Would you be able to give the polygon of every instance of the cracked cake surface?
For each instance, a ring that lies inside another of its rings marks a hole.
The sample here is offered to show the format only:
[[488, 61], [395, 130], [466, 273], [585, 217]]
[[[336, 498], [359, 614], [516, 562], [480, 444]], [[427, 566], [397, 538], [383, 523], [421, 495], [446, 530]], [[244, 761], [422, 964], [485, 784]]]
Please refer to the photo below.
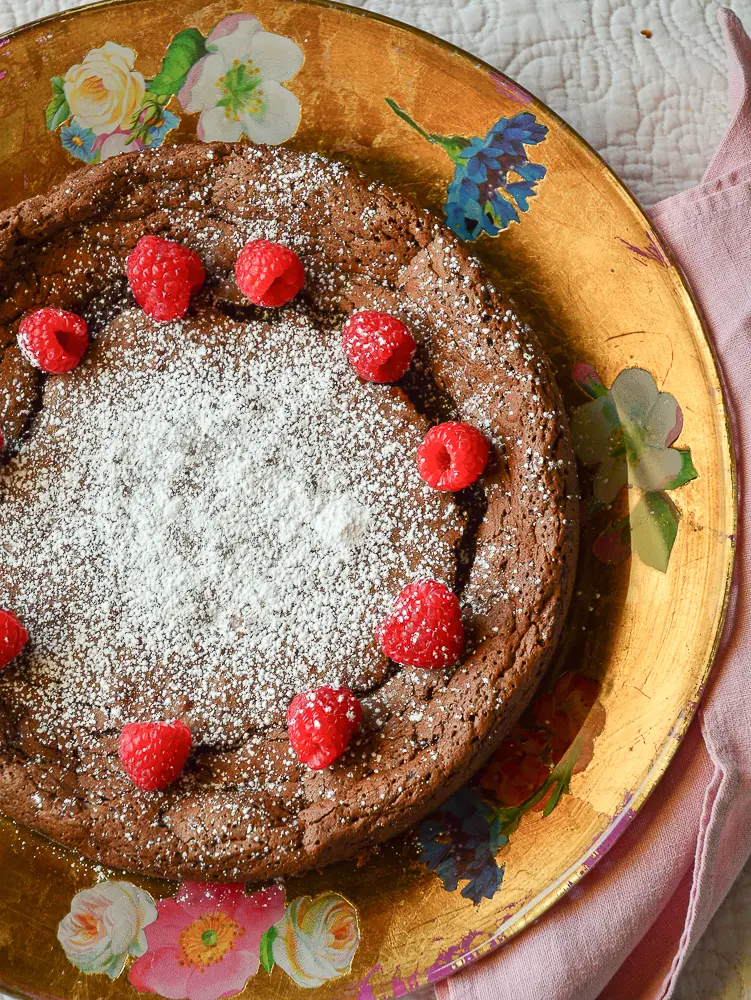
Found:
[[[0, 676], [0, 811], [99, 861], [171, 878], [266, 879], [350, 857], [412, 824], [459, 787], [492, 752], [528, 702], [552, 653], [568, 605], [577, 541], [575, 474], [564, 412], [550, 369], [530, 330], [446, 228], [390, 190], [315, 154], [223, 144], [195, 144], [118, 157], [72, 175], [59, 187], [0, 216], [0, 423], [6, 442], [0, 466], [0, 607], [13, 609], [32, 633], [27, 649]], [[468, 644], [458, 666], [433, 672], [394, 665], [378, 648], [375, 631], [403, 586], [423, 576], [444, 582], [460, 596]], [[125, 259], [147, 232], [181, 242], [200, 255], [208, 278], [183, 319], [156, 324], [134, 304], [125, 279]], [[331, 767], [315, 773], [298, 762], [286, 738], [285, 711], [294, 694], [319, 684], [347, 685], [363, 703], [363, 722], [347, 753]], [[419, 347], [411, 370], [396, 386], [363, 382], [347, 363], [339, 339], [346, 316], [362, 308], [386, 310], [406, 322]], [[179, 781], [162, 791], [146, 792], [132, 786], [118, 761], [118, 737], [123, 724], [179, 717], [193, 732], [194, 754]], [[492, 461], [481, 481], [455, 495], [431, 490], [418, 476], [414, 453], [432, 423], [460, 419], [480, 428], [492, 445]], [[23, 314], [49, 304], [85, 316], [93, 340], [82, 364], [69, 374], [45, 376], [28, 366], [15, 341]], [[273, 239], [294, 249], [306, 268], [304, 292], [286, 308], [268, 311], [247, 304], [232, 280], [234, 260], [247, 240]]]

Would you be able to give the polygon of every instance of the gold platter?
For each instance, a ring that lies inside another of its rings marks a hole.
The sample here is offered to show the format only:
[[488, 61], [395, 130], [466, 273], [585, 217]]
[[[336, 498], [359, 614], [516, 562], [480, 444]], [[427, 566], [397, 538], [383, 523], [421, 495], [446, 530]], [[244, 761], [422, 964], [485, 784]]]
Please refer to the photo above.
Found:
[[[313, 988], [321, 998], [360, 1000], [398, 996], [482, 956], [537, 918], [593, 866], [654, 790], [690, 721], [707, 677], [723, 621], [733, 564], [736, 503], [730, 435], [717, 367], [688, 289], [641, 210], [594, 152], [549, 109], [492, 68], [435, 38], [381, 17], [321, 0], [118, 0], [36, 22], [0, 41], [0, 209], [44, 191], [78, 166], [122, 149], [186, 140], [239, 126], [247, 141], [269, 140], [346, 160], [446, 218], [513, 295], [544, 341], [569, 408], [582, 467], [583, 534], [576, 594], [562, 645], [534, 707], [482, 776], [416, 831], [390, 843], [360, 867], [345, 863], [263, 890], [277, 901], [273, 927], [261, 926], [251, 913], [259, 888], [236, 889], [233, 901], [208, 893], [211, 926], [196, 921], [195, 889], [107, 870], [0, 819], [0, 990], [31, 998], [126, 998], [141, 992], [206, 1000], [235, 993], [255, 998], [293, 997]], [[201, 931], [191, 953], [184, 935], [167, 946], [186, 984], [169, 987], [167, 957], [157, 958], [155, 929], [168, 906], [185, 914], [185, 934]], [[236, 120], [189, 101], [190, 80], [212, 71], [220, 91], [247, 109]], [[218, 71], [205, 61], [229, 35], [240, 45], [245, 32], [256, 62], [243, 50]], [[102, 929], [101, 914], [134, 921], [131, 937], [117, 945]], [[280, 101], [274, 117], [250, 105], [249, 91], [262, 85]], [[245, 972], [223, 980], [226, 959], [244, 948]], [[220, 936], [231, 911], [242, 926], [245, 942]], [[252, 85], [232, 74], [245, 57]]]

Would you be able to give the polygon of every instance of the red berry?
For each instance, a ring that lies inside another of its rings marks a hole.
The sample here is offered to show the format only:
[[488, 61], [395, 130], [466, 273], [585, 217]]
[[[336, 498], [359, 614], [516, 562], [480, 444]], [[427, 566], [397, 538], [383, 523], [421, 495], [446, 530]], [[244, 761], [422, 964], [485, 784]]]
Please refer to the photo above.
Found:
[[191, 296], [201, 288], [205, 280], [205, 270], [198, 255], [181, 244], [152, 235], [141, 237], [127, 259], [127, 268], [129, 285], [139, 305], [153, 320], [168, 321], [183, 317], [189, 308]]
[[120, 759], [126, 772], [136, 786], [145, 790], [162, 789], [171, 783], [180, 775], [188, 758], [192, 743], [192, 736], [189, 727], [180, 721], [167, 722], [133, 723], [124, 726], [121, 733], [119, 752]]
[[79, 364], [88, 346], [88, 331], [86, 321], [72, 312], [52, 307], [45, 307], [26, 315], [19, 325], [17, 337], [21, 352], [32, 365], [46, 372], [57, 374], [68, 372]]
[[378, 629], [377, 637], [382, 650], [389, 658], [402, 665], [438, 669], [453, 665], [461, 655], [464, 645], [464, 630], [459, 603], [456, 595], [438, 581], [422, 579], [406, 586], [398, 596], [390, 614]]
[[29, 633], [12, 612], [5, 610], [0, 610], [0, 669], [5, 668], [22, 650], [29, 638]]
[[342, 334], [342, 345], [348, 359], [357, 373], [365, 380], [380, 383], [389, 383], [397, 381], [407, 372], [416, 348], [416, 344], [407, 327], [395, 317], [385, 312], [366, 310], [352, 315], [345, 325]]
[[490, 451], [488, 442], [479, 430], [470, 425], [449, 420], [430, 429], [417, 451], [418, 472], [424, 481], [433, 488], [444, 491], [458, 491], [475, 482], [485, 469], [489, 458]]
[[235, 267], [235, 272], [237, 284], [241, 291], [252, 303], [264, 307], [278, 307], [284, 305], [293, 299], [303, 286], [305, 275], [303, 265], [295, 253], [287, 247], [265, 240], [252, 240], [245, 245], [238, 255]]
[[345, 751], [362, 718], [362, 708], [356, 696], [347, 687], [335, 688], [324, 686], [299, 694], [293, 699], [287, 710], [287, 723], [290, 742], [299, 760], [313, 770], [319, 770], [328, 767]]

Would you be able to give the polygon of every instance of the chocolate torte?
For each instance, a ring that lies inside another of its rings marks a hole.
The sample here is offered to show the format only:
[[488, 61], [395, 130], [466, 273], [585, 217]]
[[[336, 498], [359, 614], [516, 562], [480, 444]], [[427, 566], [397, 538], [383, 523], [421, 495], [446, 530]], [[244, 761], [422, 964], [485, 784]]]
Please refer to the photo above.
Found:
[[[0, 463], [0, 607], [14, 610], [32, 637], [21, 654], [0, 675], [0, 812], [100, 862], [167, 877], [253, 880], [281, 876], [353, 856], [415, 823], [463, 784], [496, 747], [532, 696], [558, 638], [569, 598], [577, 543], [575, 471], [563, 408], [549, 366], [531, 331], [447, 228], [394, 192], [318, 155], [226, 144], [195, 144], [121, 156], [76, 172], [56, 189], [0, 215], [0, 426], [6, 442]], [[446, 583], [460, 598], [467, 644], [458, 665], [437, 671], [398, 666], [380, 651], [376, 631], [403, 586], [423, 577]], [[139, 308], [128, 288], [125, 261], [139, 239], [149, 232], [182, 243], [201, 256], [207, 279], [184, 318], [158, 324]], [[315, 772], [297, 761], [287, 737], [284, 712], [296, 693], [320, 685], [345, 685], [359, 697], [364, 717], [348, 749], [332, 766]], [[384, 310], [405, 322], [419, 346], [410, 370], [395, 386], [358, 379], [341, 349], [341, 325], [360, 309]], [[131, 783], [117, 757], [122, 726], [152, 719], [182, 719], [193, 733], [193, 752], [180, 778], [162, 791], [142, 791]], [[432, 489], [418, 476], [414, 454], [431, 425], [449, 419], [479, 427], [492, 446], [490, 465], [477, 483], [455, 494]], [[30, 310], [57, 306], [85, 317], [92, 341], [81, 365], [65, 375], [44, 375], [29, 365], [17, 346], [18, 323]], [[276, 310], [253, 306], [239, 293], [232, 270], [240, 248], [256, 237], [292, 247], [305, 266], [305, 287], [291, 304]]]

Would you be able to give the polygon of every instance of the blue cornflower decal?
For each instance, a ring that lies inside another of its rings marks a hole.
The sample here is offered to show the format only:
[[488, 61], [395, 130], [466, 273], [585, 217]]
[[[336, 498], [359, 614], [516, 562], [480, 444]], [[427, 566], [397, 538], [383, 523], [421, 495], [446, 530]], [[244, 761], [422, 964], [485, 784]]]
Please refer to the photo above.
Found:
[[180, 122], [180, 118], [173, 113], [165, 109], [161, 109], [161, 116], [160, 120], [150, 125], [145, 135], [145, 144], [150, 147], [155, 147], [161, 145], [169, 131], [176, 128]]
[[92, 151], [96, 137], [93, 131], [89, 128], [82, 128], [73, 118], [68, 125], [63, 126], [60, 134], [63, 147], [76, 158], [88, 163], [92, 163], [96, 161], [99, 153]]
[[503, 869], [496, 862], [495, 855], [509, 840], [502, 830], [499, 812], [481, 798], [473, 789], [465, 787], [445, 802], [441, 808], [419, 826], [418, 840], [422, 849], [421, 862], [438, 875], [447, 891], [456, 890], [459, 881], [468, 880], [460, 894], [478, 905], [483, 898], [491, 899], [502, 883]]
[[536, 193], [536, 185], [545, 175], [546, 169], [543, 165], [528, 161], [526, 146], [540, 143], [545, 137], [548, 128], [535, 121], [534, 115], [526, 112], [509, 119], [501, 119], [488, 133], [484, 139], [474, 138], [466, 148], [460, 152], [452, 182], [449, 186], [444, 209], [449, 227], [462, 239], [475, 241], [483, 231], [494, 237], [512, 222], [519, 222], [519, 212], [527, 212], [529, 199]]
[[449, 185], [444, 209], [449, 227], [462, 239], [472, 242], [484, 232], [495, 237], [512, 222], [519, 222], [519, 213], [528, 211], [530, 198], [535, 195], [537, 185], [547, 172], [543, 165], [529, 161], [526, 147], [542, 143], [549, 129], [537, 121], [531, 112], [523, 112], [511, 118], [502, 118], [492, 126], [484, 138], [469, 138], [428, 133], [388, 97], [386, 102], [398, 115], [430, 142], [442, 146], [456, 165], [453, 179]]

